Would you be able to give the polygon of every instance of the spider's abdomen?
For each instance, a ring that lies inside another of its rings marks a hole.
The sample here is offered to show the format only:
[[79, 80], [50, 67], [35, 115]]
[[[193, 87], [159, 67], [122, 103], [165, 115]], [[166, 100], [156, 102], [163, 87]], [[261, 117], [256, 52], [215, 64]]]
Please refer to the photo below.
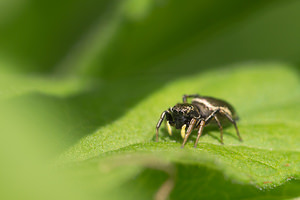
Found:
[[237, 115], [234, 109], [230, 104], [223, 100], [218, 99], [211, 97], [199, 97], [192, 99], [192, 104], [198, 107], [199, 111], [200, 111], [201, 117], [205, 118], [209, 116], [213, 111], [219, 108], [224, 112], [234, 119], [237, 119]]

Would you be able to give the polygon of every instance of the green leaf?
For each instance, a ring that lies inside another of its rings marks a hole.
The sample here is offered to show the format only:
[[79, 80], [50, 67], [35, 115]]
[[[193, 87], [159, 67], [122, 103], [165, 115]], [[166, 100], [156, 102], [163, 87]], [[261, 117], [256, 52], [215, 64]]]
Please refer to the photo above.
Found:
[[[61, 157], [61, 161], [65, 162], [76, 161], [90, 162], [89, 159], [93, 159], [91, 166], [106, 166], [110, 167], [115, 164], [123, 166], [122, 162], [112, 158], [108, 159], [117, 155], [125, 157], [132, 153], [147, 153], [141, 157], [145, 159], [153, 157], [170, 164], [175, 163], [179, 170], [174, 188], [181, 187], [182, 182], [187, 182], [185, 176], [192, 176], [180, 168], [186, 168], [201, 177], [202, 168], [212, 174], [224, 173], [230, 180], [249, 185], [245, 188], [253, 190], [252, 184], [260, 188], [267, 188], [276, 187], [285, 183], [293, 177], [299, 178], [300, 157], [299, 146], [300, 135], [298, 135], [300, 114], [296, 112], [299, 108], [300, 90], [298, 77], [291, 68], [278, 64], [249, 65], [237, 65], [227, 70], [203, 73], [179, 80], [164, 87], [150, 96], [118, 120], [99, 129], [95, 133], [84, 138]], [[192, 148], [196, 135], [191, 136], [184, 150], [180, 148], [181, 139], [177, 130], [171, 138], [162, 128], [159, 143], [154, 142], [155, 124], [161, 112], [171, 106], [181, 101], [182, 94], [198, 93], [225, 99], [234, 105], [241, 119], [238, 124], [244, 142], [239, 142], [232, 125], [225, 129], [224, 145], [220, 145], [218, 129], [205, 129], [197, 148]], [[171, 194], [171, 198], [180, 199], [175, 189]], [[187, 181], [191, 188], [196, 188], [196, 183]], [[227, 185], [224, 179], [222, 184]], [[216, 187], [221, 187], [216, 183]], [[200, 194], [194, 192], [196, 196]], [[133, 163], [137, 161], [132, 159]]]

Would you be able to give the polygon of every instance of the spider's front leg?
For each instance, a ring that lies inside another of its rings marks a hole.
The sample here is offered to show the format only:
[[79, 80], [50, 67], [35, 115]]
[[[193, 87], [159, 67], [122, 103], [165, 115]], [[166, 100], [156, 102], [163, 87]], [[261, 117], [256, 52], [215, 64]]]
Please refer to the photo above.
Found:
[[185, 144], [186, 143], [188, 138], [197, 122], [197, 119], [193, 118], [192, 119], [190, 122], [189, 126], [185, 135], [184, 141], [183, 142], [181, 148], [183, 148]]
[[171, 136], [172, 135], [172, 131], [171, 126], [169, 122], [172, 118], [169, 112], [170, 111], [165, 110], [167, 111], [162, 112], [162, 113], [158, 122], [156, 126], [156, 142], [158, 142], [159, 130], [160, 127], [162, 123], [165, 118], [167, 119], [167, 126], [168, 132]]
[[205, 125], [205, 121], [203, 120], [201, 120], [199, 127], [197, 138], [195, 142], [194, 147], [195, 149], [197, 147], [198, 141], [201, 135], [202, 135], [203, 129]]

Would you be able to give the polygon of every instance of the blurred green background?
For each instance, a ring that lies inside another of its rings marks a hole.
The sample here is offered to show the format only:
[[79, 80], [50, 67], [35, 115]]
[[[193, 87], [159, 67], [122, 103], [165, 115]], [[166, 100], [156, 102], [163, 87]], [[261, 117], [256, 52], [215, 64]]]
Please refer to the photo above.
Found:
[[[103, 181], [100, 185], [94, 184], [94, 180], [86, 178], [87, 188], [83, 187], [63, 172], [51, 167], [57, 158], [83, 138], [91, 134], [99, 128], [112, 123], [123, 116], [142, 101], [172, 82], [197, 74], [204, 74], [211, 71], [222, 73], [227, 69], [244, 64], [249, 68], [256, 63], [284, 63], [298, 76], [300, 67], [300, 0], [259, 0], [245, 1], [229, 0], [223, 1], [207, 0], [191, 1], [169, 0], [80, 0], [48, 1], [26, 0], [0, 0], [0, 119], [1, 199], [96, 199], [100, 197], [107, 197], [105, 193], [98, 194], [95, 190], [101, 191], [101, 187], [105, 187], [105, 180], [122, 179], [122, 172], [103, 174]], [[151, 182], [151, 177], [162, 172], [147, 170], [142, 174], [143, 180]], [[153, 186], [150, 190], [148, 197], [157, 189]], [[149, 125], [154, 127], [157, 121], [149, 121]], [[238, 187], [240, 191], [244, 191], [243, 186], [231, 186]], [[140, 169], [127, 169], [135, 172]], [[179, 166], [179, 172], [185, 166]], [[115, 188], [111, 182], [109, 187]], [[212, 179], [209, 184], [215, 184]]]

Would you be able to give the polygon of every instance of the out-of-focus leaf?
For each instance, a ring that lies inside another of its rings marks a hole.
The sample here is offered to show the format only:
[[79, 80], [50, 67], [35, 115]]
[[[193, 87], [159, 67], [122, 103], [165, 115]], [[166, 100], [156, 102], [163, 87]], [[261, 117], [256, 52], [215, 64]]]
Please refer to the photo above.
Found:
[[[74, 56], [74, 60], [65, 66], [71, 74], [77, 68], [82, 73], [114, 80], [127, 76], [133, 77], [146, 75], [168, 74], [174, 78], [187, 74], [191, 74], [212, 68], [246, 60], [264, 60], [287, 61], [295, 63], [299, 63], [298, 55], [300, 51], [297, 41], [300, 30], [295, 19], [300, 17], [298, 12], [300, 5], [298, 1], [218, 1], [199, 1], [191, 3], [179, 1], [153, 1], [152, 5], [145, 3], [150, 8], [144, 9], [147, 14], [141, 18], [135, 19], [131, 17], [121, 17], [121, 19], [112, 21], [114, 23], [118, 22], [117, 28], [110, 36], [109, 41], [105, 40], [105, 46], [88, 58], [83, 56], [82, 60], [80, 55], [84, 55], [85, 51]], [[95, 38], [95, 45], [99, 39]]]
[[1, 2], [0, 17], [0, 65], [4, 61], [10, 64], [13, 69], [18, 71], [49, 72], [63, 59], [67, 56], [69, 51], [71, 51], [77, 43], [79, 45], [82, 36], [88, 33], [92, 26], [106, 20], [110, 15], [109, 10], [114, 10], [116, 6], [116, 1], [98, 0], [89, 0], [85, 1], [79, 0], [71, 1], [69, 0], [60, 2], [46, 1], [36, 1], [32, 0], [28, 1], [23, 0], [17, 1], [9, 1], [5, 0]]

